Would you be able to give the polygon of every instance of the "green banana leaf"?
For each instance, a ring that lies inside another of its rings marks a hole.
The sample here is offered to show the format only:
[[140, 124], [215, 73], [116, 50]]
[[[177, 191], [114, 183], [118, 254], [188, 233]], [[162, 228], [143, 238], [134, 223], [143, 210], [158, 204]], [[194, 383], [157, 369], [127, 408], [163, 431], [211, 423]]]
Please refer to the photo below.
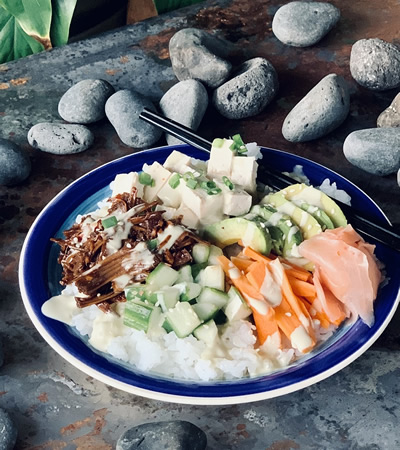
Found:
[[52, 0], [53, 8], [53, 14], [51, 24], [50, 33], [51, 41], [54, 46], [60, 46], [66, 44], [68, 40], [69, 34], [70, 25], [77, 1], [78, 0]]
[[47, 49], [67, 43], [70, 25], [77, 0], [0, 0], [0, 63], [6, 62], [26, 56]]

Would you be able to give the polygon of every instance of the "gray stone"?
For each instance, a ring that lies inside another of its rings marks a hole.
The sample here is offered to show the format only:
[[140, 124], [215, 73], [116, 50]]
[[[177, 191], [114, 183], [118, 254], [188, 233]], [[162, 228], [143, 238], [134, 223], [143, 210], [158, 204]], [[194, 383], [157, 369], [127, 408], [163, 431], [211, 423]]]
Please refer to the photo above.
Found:
[[233, 77], [215, 90], [213, 96], [213, 104], [220, 114], [230, 119], [240, 119], [256, 115], [262, 111], [271, 101], [275, 96], [279, 87], [278, 77], [275, 69], [269, 61], [263, 58], [258, 57], [247, 61], [241, 65], [235, 73]]
[[400, 128], [374, 128], [355, 131], [349, 134], [344, 142], [343, 150], [345, 156], [349, 162], [361, 169], [372, 174], [382, 176], [397, 172], [400, 167]]
[[340, 18], [340, 10], [330, 3], [293, 1], [279, 8], [275, 14], [272, 23], [272, 30], [276, 37], [282, 42], [287, 45], [298, 47], [307, 47], [313, 45], [319, 41], [333, 28]]
[[350, 104], [349, 91], [345, 81], [342, 77], [335, 74], [330, 74], [323, 78], [289, 113], [285, 119], [282, 128], [282, 134], [288, 141], [295, 142], [304, 142], [319, 138], [329, 133], [339, 126], [346, 118], [349, 112]]
[[3, 344], [0, 336], [0, 368], [1, 368], [4, 362], [4, 355]]
[[169, 45], [169, 52], [173, 70], [178, 80], [197, 79], [213, 89], [219, 86], [228, 78], [232, 65], [225, 59], [228, 55], [231, 47], [229, 43], [210, 34], [202, 30], [191, 28], [179, 30], [170, 40]]
[[31, 163], [28, 154], [16, 144], [8, 140], [0, 138], [0, 185], [12, 186], [20, 183], [28, 177], [31, 171]]
[[94, 142], [94, 135], [88, 128], [82, 125], [55, 123], [40, 123], [33, 126], [28, 133], [28, 142], [33, 147], [49, 153], [60, 155], [73, 154], [82, 152], [88, 149]]
[[372, 90], [380, 91], [395, 88], [400, 86], [400, 49], [395, 45], [374, 37], [373, 39], [363, 39], [356, 42], [352, 47], [350, 58], [350, 68], [351, 74], [356, 81], [361, 85]]
[[155, 112], [155, 108], [151, 101], [143, 95], [132, 90], [121, 90], [112, 95], [106, 102], [105, 109], [107, 117], [115, 129], [119, 137], [123, 143], [131, 147], [138, 148], [144, 148], [150, 146], [159, 140], [162, 134], [161, 130], [139, 118], [139, 115], [145, 107]]
[[377, 120], [377, 127], [400, 127], [400, 93], [398, 93], [392, 102], [391, 105], [380, 114]]
[[167, 421], [165, 422], [160, 422], [146, 423], [127, 430], [119, 439], [117, 443], [116, 450], [135, 450], [133, 449], [148, 450], [205, 450], [207, 443], [207, 439], [205, 433], [199, 428], [190, 422], [184, 421]]
[[87, 124], [95, 122], [105, 117], [105, 104], [107, 100], [115, 91], [112, 85], [105, 80], [97, 79], [87, 79], [79, 82], [74, 85], [69, 89], [65, 93], [61, 98], [58, 105], [58, 112], [63, 119], [69, 122], [83, 124]]
[[[162, 112], [165, 116], [195, 131], [199, 126], [208, 106], [208, 94], [206, 89], [203, 84], [196, 80], [186, 80], [178, 83], [168, 90], [161, 99], [159, 105]], [[168, 145], [175, 145], [183, 142], [167, 133], [166, 137]]]
[[18, 431], [14, 423], [8, 413], [0, 407], [0, 450], [10, 450], [14, 449], [16, 442]]
[[397, 182], [400, 188], [400, 167], [397, 173]]

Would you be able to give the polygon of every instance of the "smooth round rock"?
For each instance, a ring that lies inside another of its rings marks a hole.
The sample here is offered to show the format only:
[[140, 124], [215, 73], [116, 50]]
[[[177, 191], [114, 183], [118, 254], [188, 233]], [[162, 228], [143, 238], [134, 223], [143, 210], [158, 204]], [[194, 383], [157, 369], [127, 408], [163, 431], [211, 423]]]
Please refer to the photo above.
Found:
[[[208, 104], [208, 94], [206, 89], [201, 82], [194, 80], [186, 80], [178, 83], [168, 90], [161, 99], [159, 105], [160, 109], [165, 116], [195, 131], [197, 130], [206, 111]], [[181, 144], [183, 142], [167, 133], [166, 138], [169, 145]]]
[[289, 113], [285, 119], [282, 128], [282, 134], [288, 141], [295, 142], [304, 142], [319, 138], [327, 134], [337, 128], [346, 118], [349, 112], [350, 106], [350, 100], [349, 91], [345, 81], [342, 77], [335, 74], [330, 74], [323, 78]]
[[229, 43], [210, 34], [202, 30], [191, 28], [181, 30], [174, 34], [169, 43], [169, 52], [173, 70], [178, 80], [197, 79], [213, 89], [220, 86], [228, 77], [232, 67], [229, 61], [225, 59], [229, 53], [230, 47]]
[[159, 140], [162, 134], [161, 130], [139, 118], [139, 115], [145, 107], [155, 112], [155, 108], [151, 101], [141, 94], [132, 90], [121, 90], [112, 95], [107, 101], [105, 107], [106, 116], [114, 127], [119, 137], [123, 143], [131, 147], [138, 148], [142, 148], [150, 146]]
[[356, 42], [352, 47], [350, 58], [350, 70], [353, 77], [359, 84], [369, 89], [380, 91], [396, 88], [400, 86], [400, 49], [395, 45], [377, 38], [363, 39]]
[[31, 163], [28, 154], [16, 144], [6, 139], [0, 138], [0, 185], [12, 186], [20, 183], [28, 177], [31, 171]]
[[28, 133], [28, 142], [33, 147], [46, 152], [59, 155], [63, 155], [79, 153], [88, 149], [94, 143], [94, 134], [86, 127], [81, 125], [54, 123], [40, 123], [33, 126]]
[[10, 450], [14, 449], [16, 442], [18, 431], [14, 423], [8, 413], [0, 407], [0, 450]]
[[1, 337], [0, 338], [0, 368], [1, 368], [4, 362], [4, 352], [3, 345]]
[[205, 433], [199, 428], [190, 422], [184, 421], [168, 421], [164, 422], [160, 422], [146, 423], [132, 428], [123, 433], [119, 439], [116, 446], [116, 450], [132, 450], [136, 449], [141, 450], [205, 450], [207, 443], [207, 439]]
[[377, 127], [400, 127], [400, 93], [398, 93], [388, 108], [383, 111], [379, 116], [377, 120]]
[[400, 167], [397, 173], [397, 182], [400, 188]]
[[357, 167], [372, 174], [382, 176], [397, 172], [400, 167], [400, 128], [374, 128], [355, 131], [349, 134], [344, 142], [343, 150], [344, 154], [348, 161]]
[[276, 37], [284, 44], [297, 47], [307, 47], [313, 45], [319, 41], [333, 28], [340, 18], [340, 10], [330, 3], [316, 2], [309, 2], [293, 1], [279, 8], [273, 17], [272, 26], [272, 30]]
[[247, 61], [240, 66], [233, 77], [215, 90], [212, 99], [214, 105], [221, 115], [230, 119], [240, 119], [256, 115], [262, 111], [271, 101], [275, 96], [279, 88], [278, 76], [274, 67], [269, 61], [263, 58], [258, 57]]
[[66, 91], [59, 101], [58, 108], [59, 115], [65, 120], [69, 122], [81, 124], [87, 124], [95, 122], [105, 117], [105, 104], [107, 100], [115, 91], [112, 85], [105, 80], [97, 79], [87, 79], [79, 82]]

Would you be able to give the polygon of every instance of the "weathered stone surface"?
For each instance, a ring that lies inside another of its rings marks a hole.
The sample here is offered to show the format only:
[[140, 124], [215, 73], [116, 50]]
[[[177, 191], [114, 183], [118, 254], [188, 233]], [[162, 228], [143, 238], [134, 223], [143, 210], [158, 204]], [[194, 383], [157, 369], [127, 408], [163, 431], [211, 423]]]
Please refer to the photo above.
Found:
[[197, 79], [213, 89], [219, 86], [228, 78], [232, 65], [225, 59], [229, 53], [230, 45], [229, 43], [210, 34], [202, 30], [191, 28], [181, 30], [174, 34], [169, 43], [169, 52], [173, 70], [178, 80]]
[[12, 186], [20, 183], [28, 177], [31, 171], [31, 165], [30, 158], [24, 150], [14, 143], [6, 139], [0, 138], [0, 185]]
[[400, 86], [400, 49], [395, 45], [374, 37], [373, 39], [363, 39], [356, 42], [352, 47], [350, 58], [350, 70], [353, 77], [360, 85], [370, 89], [379, 91], [396, 88]]
[[313, 45], [322, 39], [334, 26], [338, 21], [340, 17], [340, 10], [330, 3], [293, 1], [287, 4], [278, 9], [274, 16], [272, 23], [272, 30], [276, 37], [282, 42], [287, 45], [298, 47], [307, 47]]
[[61, 155], [80, 153], [88, 149], [94, 143], [94, 135], [88, 128], [82, 125], [55, 123], [45, 123], [47, 122], [34, 125], [28, 132], [28, 142], [33, 147], [49, 153]]
[[0, 408], [0, 450], [10, 450], [14, 449], [17, 437], [18, 432], [16, 427], [14, 423], [8, 413], [4, 410]]
[[139, 93], [132, 90], [121, 90], [112, 95], [106, 102], [105, 109], [107, 117], [115, 129], [119, 137], [123, 143], [131, 147], [138, 148], [144, 148], [150, 146], [159, 140], [162, 134], [161, 130], [139, 118], [139, 115], [145, 107], [155, 112], [154, 104], [146, 97]]
[[400, 167], [397, 173], [397, 182], [400, 188]]
[[214, 91], [213, 98], [213, 103], [216, 109], [224, 116], [231, 119], [240, 119], [256, 115], [264, 109], [271, 101], [275, 96], [279, 87], [278, 77], [275, 69], [269, 61], [263, 58], [258, 57], [247, 61], [240, 66], [232, 78]]
[[66, 91], [59, 101], [58, 112], [63, 119], [69, 122], [81, 124], [87, 124], [95, 122], [105, 117], [105, 104], [107, 100], [115, 91], [112, 85], [105, 80], [97, 79], [88, 79], [78, 82]]
[[384, 176], [396, 172], [400, 167], [400, 128], [373, 128], [355, 131], [346, 137], [343, 148], [344, 154], [349, 162], [363, 170], [372, 174]]
[[398, 93], [388, 108], [383, 111], [379, 116], [377, 120], [377, 127], [400, 127], [400, 93]]
[[[208, 94], [203, 84], [196, 80], [186, 80], [178, 83], [168, 90], [161, 99], [159, 105], [162, 112], [165, 116], [195, 131], [200, 124], [208, 105]], [[168, 145], [173, 145], [183, 143], [179, 139], [167, 134], [166, 137]]]
[[0, 338], [0, 368], [1, 368], [4, 362], [4, 354], [3, 345], [1, 337]]
[[323, 78], [289, 113], [285, 119], [282, 129], [283, 136], [288, 140], [292, 142], [300, 142], [309, 141], [324, 136], [339, 126], [346, 118], [349, 112], [350, 104], [349, 92], [345, 81], [342, 77], [335, 74], [330, 74]]
[[117, 443], [116, 450], [132, 450], [136, 449], [145, 450], [205, 450], [207, 443], [207, 439], [205, 433], [199, 428], [190, 422], [184, 421], [167, 421], [165, 422], [160, 422], [146, 423], [127, 430], [119, 439]]

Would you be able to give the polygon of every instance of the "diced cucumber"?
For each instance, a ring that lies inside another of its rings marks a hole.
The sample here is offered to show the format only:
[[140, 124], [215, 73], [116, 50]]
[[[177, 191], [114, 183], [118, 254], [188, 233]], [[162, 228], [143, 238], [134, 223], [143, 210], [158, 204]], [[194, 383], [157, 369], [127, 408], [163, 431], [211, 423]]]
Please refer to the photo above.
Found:
[[194, 336], [199, 340], [205, 342], [208, 346], [212, 346], [215, 342], [218, 336], [218, 329], [214, 321], [212, 320], [211, 320], [201, 325], [193, 331]]
[[236, 288], [232, 286], [228, 292], [228, 302], [223, 310], [229, 322], [235, 321], [237, 320], [244, 319], [250, 316], [252, 312], [245, 301], [240, 293]]
[[219, 310], [219, 307], [212, 303], [197, 303], [191, 306], [193, 307], [193, 308], [196, 313], [201, 320], [205, 322], [215, 317], [215, 316]]
[[178, 272], [167, 265], [161, 262], [148, 276], [146, 280], [146, 284], [151, 286], [157, 290], [166, 286], [171, 286], [177, 281], [179, 274]]
[[183, 338], [187, 336], [193, 332], [201, 323], [201, 321], [195, 312], [192, 306], [187, 302], [178, 302], [175, 307], [167, 312], [165, 316], [169, 324], [178, 337]]
[[162, 328], [168, 333], [172, 332], [173, 330], [167, 319], [165, 317], [163, 324], [162, 323]]
[[216, 265], [218, 264], [218, 260], [217, 258], [222, 255], [223, 255], [223, 251], [218, 247], [214, 245], [211, 245], [210, 248], [210, 252], [208, 260], [208, 264], [212, 265]]
[[139, 300], [148, 300], [148, 298], [151, 292], [149, 291], [148, 286], [141, 284], [135, 284], [133, 285], [127, 286], [124, 290], [127, 301], [134, 300], [134, 299]]
[[228, 300], [228, 294], [220, 290], [213, 288], [208, 287], [204, 287], [201, 292], [198, 298], [197, 303], [209, 303], [213, 304], [219, 308], [217, 309], [223, 308], [227, 304]]
[[157, 294], [157, 301], [161, 308], [163, 312], [165, 312], [174, 307], [179, 300], [180, 294], [180, 289], [173, 286], [171, 287], [166, 287], [159, 291], [156, 291], [155, 294]]
[[217, 289], [223, 291], [224, 291], [225, 287], [225, 275], [223, 270], [220, 265], [210, 265], [205, 268], [202, 272], [199, 282], [204, 286]]
[[179, 275], [177, 280], [176, 283], [187, 282], [193, 282], [192, 270], [190, 265], [185, 265], [180, 268], [178, 272], [179, 272]]
[[191, 267], [192, 276], [195, 281], [198, 279], [200, 273], [207, 265], [207, 263], [202, 263], [200, 264], [193, 264]]
[[202, 288], [199, 284], [195, 283], [186, 282], [178, 284], [177, 284], [173, 287], [179, 288], [181, 294], [180, 295], [180, 301], [189, 301], [199, 296], [200, 292], [201, 292]]
[[123, 323], [127, 326], [138, 330], [142, 330], [147, 333], [153, 328], [159, 326], [161, 315], [161, 310], [160, 308], [141, 301], [134, 300], [126, 302], [124, 312]]
[[195, 263], [202, 264], [200, 263], [205, 263], [208, 261], [210, 253], [210, 246], [205, 244], [199, 243], [198, 243], [193, 246], [192, 252], [192, 256], [195, 262]]
[[221, 308], [217, 313], [214, 318], [214, 320], [217, 325], [221, 325], [226, 323], [227, 322], [227, 318], [225, 314]]

